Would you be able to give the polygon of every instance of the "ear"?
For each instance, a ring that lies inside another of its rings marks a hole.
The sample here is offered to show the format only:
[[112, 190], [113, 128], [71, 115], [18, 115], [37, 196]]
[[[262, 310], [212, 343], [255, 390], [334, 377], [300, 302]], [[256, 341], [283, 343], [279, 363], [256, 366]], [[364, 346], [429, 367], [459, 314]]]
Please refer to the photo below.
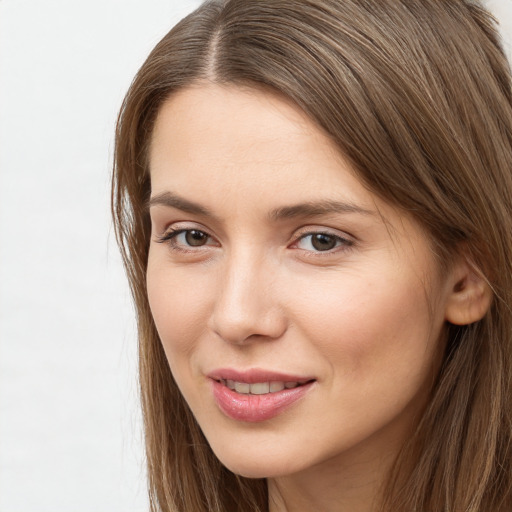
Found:
[[486, 279], [478, 269], [464, 258], [460, 258], [450, 273], [451, 289], [446, 305], [445, 320], [456, 325], [467, 325], [482, 319], [489, 309], [492, 301], [492, 291]]

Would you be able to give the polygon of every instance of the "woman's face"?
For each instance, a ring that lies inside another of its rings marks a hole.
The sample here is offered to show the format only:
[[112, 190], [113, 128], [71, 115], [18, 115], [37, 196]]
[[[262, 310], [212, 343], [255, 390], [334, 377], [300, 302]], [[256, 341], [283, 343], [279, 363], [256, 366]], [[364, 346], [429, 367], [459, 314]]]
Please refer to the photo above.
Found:
[[152, 236], [147, 273], [148, 293], [152, 313], [175, 380], [218, 458], [232, 471], [255, 478], [294, 474], [324, 464], [381, 458], [396, 452], [423, 407], [434, 374], [450, 288], [437, 269], [428, 241], [418, 225], [365, 188], [325, 134], [294, 105], [268, 92], [205, 84], [179, 92], [164, 104], [157, 119], [150, 152]]

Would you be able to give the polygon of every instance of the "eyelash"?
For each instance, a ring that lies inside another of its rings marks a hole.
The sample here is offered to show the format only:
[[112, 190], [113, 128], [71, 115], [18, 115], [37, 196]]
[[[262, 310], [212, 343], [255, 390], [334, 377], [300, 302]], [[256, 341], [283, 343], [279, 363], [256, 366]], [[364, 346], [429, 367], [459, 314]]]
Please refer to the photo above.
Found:
[[180, 228], [176, 229], [171, 229], [166, 232], [161, 236], [157, 237], [157, 243], [167, 243], [171, 249], [176, 251], [188, 253], [192, 252], [196, 252], [205, 246], [198, 246], [198, 249], [185, 249], [179, 246], [176, 242], [176, 237], [181, 234], [194, 231], [205, 235], [209, 238], [213, 238], [205, 231], [199, 229], [189, 228]]
[[[318, 251], [303, 249], [299, 249], [311, 256], [316, 257], [328, 256], [339, 252], [348, 250], [354, 246], [354, 241], [324, 230], [310, 231], [302, 233], [295, 240], [292, 245], [296, 245], [307, 238], [316, 235], [322, 235], [334, 238], [337, 245], [332, 249], [322, 251]], [[194, 253], [206, 246], [198, 246], [194, 250], [193, 246], [186, 246], [191, 248], [186, 249], [176, 243], [176, 238], [181, 234], [195, 231], [204, 235], [210, 239], [213, 239], [207, 232], [199, 229], [189, 228], [180, 228], [176, 229], [170, 229], [161, 236], [158, 236], [156, 241], [159, 243], [167, 243], [172, 250], [184, 253]]]

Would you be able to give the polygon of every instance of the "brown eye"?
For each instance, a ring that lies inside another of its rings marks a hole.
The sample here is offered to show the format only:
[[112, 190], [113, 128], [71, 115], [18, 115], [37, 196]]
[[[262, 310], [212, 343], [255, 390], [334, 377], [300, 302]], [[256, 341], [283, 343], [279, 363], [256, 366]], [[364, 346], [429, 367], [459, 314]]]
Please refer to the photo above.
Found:
[[218, 246], [215, 240], [206, 232], [196, 229], [183, 229], [171, 229], [161, 237], [157, 237], [157, 243], [167, 243], [171, 250], [182, 251], [193, 250], [208, 246]]
[[201, 231], [197, 230], [187, 230], [185, 233], [185, 240], [188, 246], [202, 246], [206, 244], [209, 238], [207, 234]]
[[334, 253], [343, 249], [347, 249], [353, 245], [353, 242], [349, 239], [333, 234], [326, 232], [311, 232], [301, 236], [296, 243], [296, 247], [303, 250], [313, 253]]
[[318, 251], [325, 251], [330, 250], [336, 247], [338, 240], [336, 237], [327, 234], [319, 233], [311, 235], [311, 243], [312, 247]]

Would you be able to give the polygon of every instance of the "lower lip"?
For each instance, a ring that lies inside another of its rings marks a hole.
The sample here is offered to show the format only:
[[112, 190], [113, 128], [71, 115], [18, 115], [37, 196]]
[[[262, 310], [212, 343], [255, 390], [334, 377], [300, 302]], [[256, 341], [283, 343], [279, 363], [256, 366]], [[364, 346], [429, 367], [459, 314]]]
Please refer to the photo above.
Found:
[[260, 422], [271, 419], [278, 415], [287, 408], [300, 399], [310, 390], [314, 382], [312, 382], [290, 389], [284, 389], [281, 391], [261, 395], [245, 394], [237, 393], [219, 382], [212, 380], [213, 388], [213, 396], [218, 406], [225, 415], [237, 421], [252, 422]]

